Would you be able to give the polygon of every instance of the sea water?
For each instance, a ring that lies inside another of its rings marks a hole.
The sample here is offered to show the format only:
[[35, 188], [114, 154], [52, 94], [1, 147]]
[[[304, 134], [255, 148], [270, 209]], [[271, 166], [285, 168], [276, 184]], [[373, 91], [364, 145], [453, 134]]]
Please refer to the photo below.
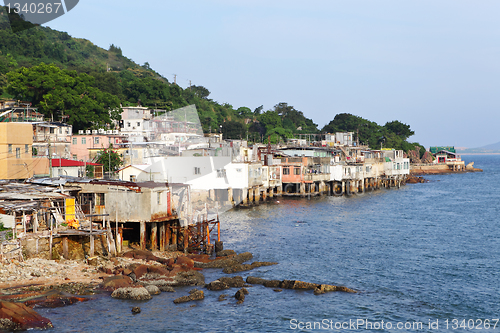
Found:
[[[109, 295], [100, 295], [91, 301], [54, 309], [38, 309], [39, 313], [52, 321], [55, 327], [52, 332], [290, 332], [298, 331], [381, 332], [500, 331], [500, 323], [496, 323], [500, 315], [500, 239], [499, 216], [500, 156], [492, 156], [462, 156], [467, 161], [472, 160], [485, 172], [428, 176], [429, 183], [407, 185], [399, 189], [381, 190], [348, 197], [278, 198], [269, 203], [248, 209], [234, 209], [221, 216], [224, 247], [239, 252], [251, 251], [254, 256], [253, 261], [273, 261], [279, 264], [236, 274], [245, 278], [250, 275], [270, 279], [295, 279], [308, 282], [341, 285], [357, 290], [355, 294], [339, 292], [314, 295], [312, 291], [284, 290], [280, 292], [258, 285], [248, 288], [249, 292], [243, 304], [237, 304], [233, 296], [237, 289], [205, 292], [205, 300], [175, 305], [173, 299], [187, 294], [193, 287], [176, 288], [176, 293], [162, 293], [146, 303], [112, 299]], [[207, 283], [225, 275], [220, 269], [204, 270]], [[135, 315], [130, 311], [133, 306], [140, 306], [143, 312]], [[226, 301], [217, 301], [220, 294], [228, 294]]]

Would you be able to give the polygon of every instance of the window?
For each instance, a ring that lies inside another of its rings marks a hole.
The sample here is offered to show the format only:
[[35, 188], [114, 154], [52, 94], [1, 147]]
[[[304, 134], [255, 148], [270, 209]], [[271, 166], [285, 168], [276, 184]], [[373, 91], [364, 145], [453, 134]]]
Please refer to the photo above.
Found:
[[161, 203], [161, 192], [157, 192], [157, 204], [160, 205]]
[[73, 138], [72, 140], [72, 144], [75, 145], [77, 144], [77, 138]]
[[130, 175], [130, 181], [132, 182], [136, 182], [136, 176], [134, 175]]
[[76, 154], [71, 155], [73, 156], [73, 160], [77, 160], [78, 158]]
[[284, 169], [283, 167], [283, 175], [288, 175], [290, 174], [290, 170], [289, 167], [285, 167]]
[[99, 144], [99, 137], [94, 137], [94, 144]]
[[50, 128], [50, 134], [54, 134], [54, 128]]
[[12, 144], [8, 144], [8, 153], [12, 153], [13, 149], [12, 151]]
[[226, 170], [224, 169], [218, 169], [217, 172], [217, 178], [225, 178], [226, 176]]
[[81, 143], [84, 144], [86, 144], [86, 138], [85, 137], [81, 139]]
[[20, 152], [20, 148], [16, 148], [16, 158], [20, 158], [21, 156]]
[[28, 154], [29, 152], [29, 145], [27, 144], [25, 144], [25, 154]]
[[131, 127], [131, 123], [129, 122], [127, 122], [127, 127]]
[[300, 175], [300, 167], [294, 167], [294, 175]]
[[201, 174], [201, 171], [199, 167], [194, 167], [194, 174], [196, 175]]
[[140, 126], [140, 122], [137, 122], [137, 126], [139, 127]]

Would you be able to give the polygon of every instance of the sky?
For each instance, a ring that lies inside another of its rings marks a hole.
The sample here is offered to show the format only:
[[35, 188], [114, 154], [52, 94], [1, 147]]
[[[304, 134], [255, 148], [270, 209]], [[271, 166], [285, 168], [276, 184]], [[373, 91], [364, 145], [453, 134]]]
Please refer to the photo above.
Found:
[[453, 145], [457, 147], [478, 147], [500, 141], [500, 94], [497, 90], [500, 86], [500, 2], [488, 0], [393, 1], [377, 0], [312, 0], [308, 1], [284, 0], [147, 0], [139, 2], [127, 0], [81, 0], [70, 12], [44, 25], [57, 30], [65, 31], [74, 37], [87, 39], [107, 50], [111, 44], [119, 46], [125, 56], [142, 65], [146, 62], [172, 83], [176, 74], [179, 86], [200, 85], [210, 90], [212, 99], [220, 103], [230, 103], [235, 109], [244, 106], [254, 109], [263, 104], [266, 111], [282, 101], [294, 106], [322, 128], [339, 113], [351, 113], [382, 125], [393, 120], [398, 120], [411, 126], [416, 134], [409, 139], [427, 146], [436, 145]]

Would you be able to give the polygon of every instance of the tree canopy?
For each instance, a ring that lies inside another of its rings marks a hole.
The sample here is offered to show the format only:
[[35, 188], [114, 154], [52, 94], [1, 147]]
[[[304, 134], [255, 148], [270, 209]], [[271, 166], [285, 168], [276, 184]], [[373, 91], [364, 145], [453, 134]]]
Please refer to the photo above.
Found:
[[68, 123], [73, 125], [76, 130], [86, 128], [96, 124], [109, 124], [112, 119], [119, 119], [120, 100], [115, 96], [102, 91], [95, 86], [95, 79], [87, 74], [74, 71], [63, 70], [52, 64], [48, 65], [42, 64], [28, 68], [20, 68], [7, 74], [8, 83], [7, 92], [19, 99], [32, 102], [46, 117], [58, 119], [59, 117], [68, 116]]

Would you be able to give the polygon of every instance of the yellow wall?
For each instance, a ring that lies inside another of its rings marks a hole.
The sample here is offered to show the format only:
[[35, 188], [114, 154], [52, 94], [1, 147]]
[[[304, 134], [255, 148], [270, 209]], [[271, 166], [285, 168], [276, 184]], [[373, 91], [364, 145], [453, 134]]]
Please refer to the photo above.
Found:
[[[33, 132], [32, 125], [27, 123], [14, 123], [0, 123], [0, 179], [24, 179], [32, 177], [36, 174], [48, 174], [48, 159], [32, 158]], [[11, 145], [11, 149], [9, 151], [9, 145]]]

